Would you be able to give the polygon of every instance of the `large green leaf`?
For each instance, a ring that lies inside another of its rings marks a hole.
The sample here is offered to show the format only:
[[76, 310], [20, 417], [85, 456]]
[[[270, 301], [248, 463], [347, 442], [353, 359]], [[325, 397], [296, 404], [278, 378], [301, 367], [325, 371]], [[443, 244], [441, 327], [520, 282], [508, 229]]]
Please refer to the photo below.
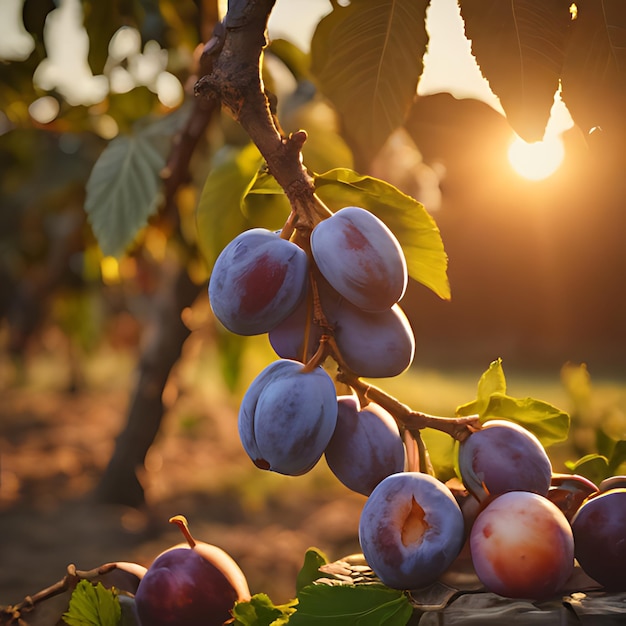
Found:
[[333, 2], [333, 11], [320, 21], [313, 36], [311, 47], [312, 71], [322, 92], [328, 97], [340, 114], [345, 132], [354, 153], [361, 159], [359, 166], [366, 165], [376, 154], [392, 131], [402, 124], [416, 93], [418, 81], [423, 69], [422, 59], [427, 47], [428, 37], [425, 27], [425, 17], [428, 0], [354, 0], [346, 7]]
[[481, 420], [496, 419], [508, 419], [522, 426], [537, 436], [544, 447], [566, 440], [569, 432], [570, 417], [567, 413], [546, 402], [532, 398], [514, 398], [501, 393], [493, 393], [485, 409], [481, 414]]
[[406, 195], [390, 184], [375, 178], [361, 175], [351, 170], [339, 168], [314, 177], [316, 192], [325, 203], [334, 211], [346, 206], [359, 206], [368, 210], [381, 219], [397, 237], [406, 256], [408, 271], [411, 277], [429, 288], [440, 297], [446, 299], [450, 299], [450, 288], [447, 275], [447, 258], [439, 230], [434, 220], [421, 203]]
[[85, 208], [96, 239], [105, 255], [120, 256], [132, 242], [157, 209], [161, 184], [160, 173], [165, 165], [172, 137], [185, 119], [187, 108], [182, 108], [176, 112], [150, 123], [143, 121], [132, 135], [121, 135], [112, 140], [99, 157], [92, 170], [86, 186]]
[[289, 624], [295, 626], [311, 626], [323, 624], [327, 626], [346, 626], [350, 625], [369, 626], [401, 626], [407, 623], [413, 612], [407, 596], [400, 591], [377, 585], [358, 585], [354, 586], [342, 585], [332, 586], [320, 584], [308, 585], [298, 593], [298, 610], [290, 617]]
[[562, 74], [562, 96], [574, 120], [583, 131], [587, 132], [596, 127], [608, 131], [624, 131], [624, 110], [626, 105], [626, 4], [621, 0], [584, 0], [576, 2], [577, 18], [571, 23], [572, 33]]
[[460, 0], [461, 11], [465, 24], [465, 33], [471, 41], [473, 52], [482, 71], [493, 91], [499, 98], [511, 125], [522, 138], [529, 142], [542, 140], [556, 91], [559, 86], [559, 79], [565, 56], [568, 30], [571, 19], [569, 11], [570, 2], [562, 0], [513, 0], [509, 2], [498, 0]]

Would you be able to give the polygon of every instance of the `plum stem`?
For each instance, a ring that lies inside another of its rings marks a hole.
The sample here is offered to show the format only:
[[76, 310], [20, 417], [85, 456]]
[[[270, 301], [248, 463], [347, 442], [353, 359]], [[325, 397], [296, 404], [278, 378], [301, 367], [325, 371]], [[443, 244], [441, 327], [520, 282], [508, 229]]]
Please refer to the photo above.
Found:
[[192, 549], [196, 546], [196, 542], [190, 532], [187, 520], [183, 515], [175, 515], [169, 519], [169, 522], [177, 525], [185, 538], [187, 542]]
[[[351, 387], [360, 395], [386, 409], [396, 420], [400, 426], [410, 431], [415, 438], [420, 450], [420, 456], [424, 457], [424, 452], [420, 447], [421, 437], [418, 432], [425, 428], [430, 428], [444, 432], [460, 442], [465, 440], [473, 432], [481, 428], [480, 420], [478, 415], [458, 417], [450, 417], [436, 416], [413, 410], [409, 407], [379, 388], [363, 381], [349, 372], [341, 370], [338, 375], [338, 380], [347, 384]], [[420, 460], [420, 465], [424, 461]]]

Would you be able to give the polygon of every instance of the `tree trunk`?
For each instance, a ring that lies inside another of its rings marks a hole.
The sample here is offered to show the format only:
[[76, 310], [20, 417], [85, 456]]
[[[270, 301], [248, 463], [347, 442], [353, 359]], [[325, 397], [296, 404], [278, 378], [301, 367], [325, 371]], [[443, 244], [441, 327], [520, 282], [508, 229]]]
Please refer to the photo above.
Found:
[[181, 313], [184, 308], [192, 305], [200, 290], [191, 280], [184, 267], [176, 267], [164, 274], [162, 291], [155, 299], [152, 319], [138, 366], [137, 381], [129, 409], [126, 426], [117, 439], [114, 452], [96, 489], [95, 496], [100, 501], [137, 507], [144, 503], [144, 490], [137, 476], [137, 470], [143, 465], [146, 455], [158, 432], [164, 412], [162, 394], [171, 371], [181, 354], [183, 345], [190, 332], [181, 319]]

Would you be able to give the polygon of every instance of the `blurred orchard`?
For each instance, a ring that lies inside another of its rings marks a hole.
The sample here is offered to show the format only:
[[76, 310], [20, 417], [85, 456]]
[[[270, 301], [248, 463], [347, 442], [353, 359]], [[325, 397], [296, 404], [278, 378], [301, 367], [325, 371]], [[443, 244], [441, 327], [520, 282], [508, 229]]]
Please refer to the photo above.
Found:
[[[265, 337], [240, 337], [228, 332], [214, 317], [206, 297], [210, 270], [220, 251], [241, 231], [256, 226], [280, 230], [290, 207], [273, 182], [257, 176], [263, 161], [247, 133], [216, 101], [194, 96], [194, 85], [211, 70], [211, 45], [218, 45], [226, 5], [216, 0], [146, 0], [131, 2], [4, 0], [0, 9], [0, 389], [3, 394], [0, 429], [0, 511], [7, 531], [24, 534], [11, 552], [0, 543], [0, 569], [14, 568], [21, 558], [32, 573], [43, 555], [20, 556], [42, 528], [21, 523], [43, 511], [65, 537], [60, 550], [76, 550], [75, 532], [50, 494], [118, 507], [110, 518], [80, 504], [79, 519], [94, 526], [94, 535], [82, 536], [93, 559], [121, 544], [146, 561], [163, 533], [162, 520], [204, 493], [198, 512], [265, 587], [288, 598], [286, 583], [308, 543], [327, 541], [339, 553], [359, 550], [354, 533], [362, 500], [331, 481], [324, 468], [301, 480], [300, 487], [281, 477], [271, 484], [250, 467], [237, 439], [236, 412], [243, 392], [260, 369], [275, 358]], [[306, 167], [319, 174], [341, 167], [384, 180], [423, 205], [437, 223], [445, 249], [445, 279], [429, 290], [412, 278], [401, 303], [416, 336], [414, 364], [387, 388], [418, 409], [447, 414], [474, 397], [476, 382], [489, 363], [500, 358], [520, 394], [547, 395], [572, 413], [571, 438], [551, 455], [558, 465], [610, 449], [609, 442], [626, 439], [626, 269], [625, 152], [626, 60], [620, 38], [626, 30], [626, 8], [618, 1], [573, 3], [516, 0], [514, 17], [499, 3], [478, 1], [414, 2], [429, 20], [414, 30], [392, 21], [392, 1], [278, 0], [272, 13], [262, 71], [272, 108], [285, 133], [307, 130], [302, 152]], [[340, 16], [367, 9], [392, 32], [392, 48], [385, 57], [377, 28], [345, 42]], [[540, 6], [548, 7], [538, 33], [526, 17]], [[11, 593], [30, 593], [23, 575], [17, 586], [0, 579]], [[309, 494], [306, 522], [298, 517], [301, 493]], [[512, 31], [522, 32], [522, 46], [512, 46]], [[54, 552], [54, 566], [65, 566], [64, 555]], [[534, 146], [557, 151], [523, 153]], [[257, 522], [230, 528], [236, 519]], [[24, 506], [26, 517], [9, 517]], [[239, 11], [247, 2], [230, 2]]]

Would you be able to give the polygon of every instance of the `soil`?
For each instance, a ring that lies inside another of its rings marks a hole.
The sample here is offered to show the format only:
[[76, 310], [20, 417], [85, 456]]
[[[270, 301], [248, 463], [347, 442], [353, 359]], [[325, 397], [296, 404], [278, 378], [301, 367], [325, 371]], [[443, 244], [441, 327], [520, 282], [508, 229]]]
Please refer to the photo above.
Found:
[[236, 402], [224, 394], [217, 400], [201, 392], [176, 389], [157, 441], [149, 453], [141, 479], [146, 491], [146, 505], [139, 509], [97, 504], [92, 493], [113, 449], [116, 435], [124, 425], [131, 376], [125, 387], [73, 392], [17, 386], [3, 390], [0, 410], [1, 481], [0, 486], [0, 605], [14, 604], [63, 578], [70, 563], [87, 570], [112, 561], [132, 561], [148, 566], [160, 551], [182, 541], [179, 531], [167, 521], [174, 514], [185, 514], [196, 538], [222, 547], [238, 561], [248, 579], [252, 593], [265, 592], [278, 604], [295, 596], [295, 579], [308, 546], [317, 546], [334, 559], [358, 551], [357, 533], [358, 517], [365, 498], [349, 492], [334, 479], [323, 461], [308, 475], [296, 478], [284, 477], [256, 469], [242, 450], [237, 435]]

